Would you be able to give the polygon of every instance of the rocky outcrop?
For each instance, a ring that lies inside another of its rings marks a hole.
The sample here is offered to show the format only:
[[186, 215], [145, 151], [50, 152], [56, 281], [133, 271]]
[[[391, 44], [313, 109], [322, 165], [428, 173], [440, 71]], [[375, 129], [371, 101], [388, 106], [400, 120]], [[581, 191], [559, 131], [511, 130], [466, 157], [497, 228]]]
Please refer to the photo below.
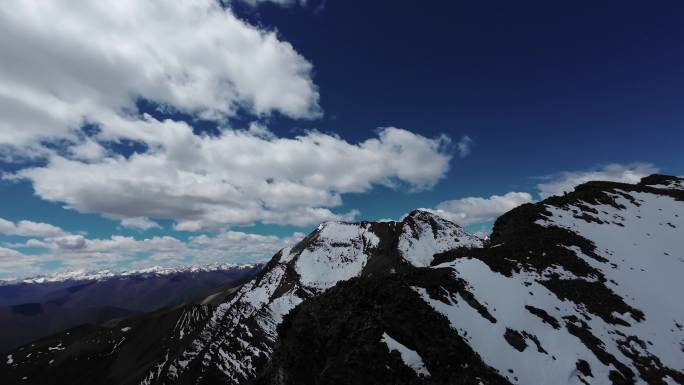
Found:
[[[443, 384], [593, 384], [684, 383], [684, 311], [678, 294], [684, 291], [681, 275], [684, 271], [684, 192], [681, 178], [654, 175], [635, 185], [594, 181], [580, 186], [570, 194], [519, 207], [498, 218], [490, 238], [485, 242], [431, 212], [416, 210], [399, 222], [324, 223], [293, 248], [279, 251], [254, 280], [226, 296], [222, 304], [204, 309], [179, 342], [155, 347], [128, 376], [128, 383], [165, 384], [361, 384], [370, 383]], [[93, 370], [91, 355], [101, 351], [93, 347], [91, 330], [81, 338], [63, 341], [63, 350], [46, 357], [38, 370], [26, 365], [26, 351], [15, 354], [0, 369], [4, 378], [26, 378], [24, 383], [40, 383], [52, 373], [73, 375], [71, 383], [80, 383], [79, 372], [67, 371], [60, 360], [77, 355], [84, 374]], [[134, 353], [134, 339], [107, 346], [109, 355], [125, 361]], [[97, 367], [111, 379], [112, 361]]]
[[[342, 284], [296, 308], [280, 326], [280, 343], [268, 368], [258, 380], [259, 384], [315, 384], [410, 383], [432, 384], [489, 383], [545, 384], [552, 383], [591, 384], [684, 383], [684, 312], [679, 296], [684, 288], [679, 277], [684, 273], [684, 194], [680, 178], [650, 176], [637, 185], [593, 181], [580, 186], [572, 193], [519, 207], [498, 218], [488, 245], [478, 248], [454, 248], [437, 254], [427, 268], [420, 264], [401, 273], [372, 278], [362, 277]], [[419, 373], [383, 342], [383, 335], [390, 336], [420, 357], [426, 370]]]

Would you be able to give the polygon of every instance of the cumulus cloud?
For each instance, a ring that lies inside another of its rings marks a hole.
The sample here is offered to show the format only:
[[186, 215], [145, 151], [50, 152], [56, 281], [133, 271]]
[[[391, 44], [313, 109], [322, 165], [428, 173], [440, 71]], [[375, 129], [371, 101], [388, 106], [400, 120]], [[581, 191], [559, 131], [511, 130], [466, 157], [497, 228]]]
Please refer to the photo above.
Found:
[[48, 240], [48, 242], [52, 242], [61, 249], [68, 250], [80, 250], [86, 248], [86, 240], [84, 236], [80, 235], [66, 235], [68, 236], [56, 237]]
[[637, 183], [642, 178], [651, 174], [658, 172], [658, 168], [651, 164], [645, 163], [638, 163], [629, 165], [612, 164], [586, 171], [581, 171], [563, 172], [550, 176], [544, 178], [545, 181], [537, 185], [540, 197], [543, 199], [555, 195], [563, 195], [564, 193], [573, 191], [577, 185], [591, 181], [608, 181], [628, 183]]
[[[153, 266], [169, 267], [185, 264], [191, 257], [193, 264], [205, 265], [212, 263], [218, 263], [267, 261], [280, 249], [294, 244], [303, 238], [304, 234], [296, 232], [287, 237], [255, 234], [233, 231], [195, 236], [186, 241], [170, 236], [158, 236], [141, 239], [126, 236], [114, 235], [109, 238], [90, 239], [80, 235], [72, 235], [41, 239], [30, 239], [23, 244], [13, 245], [9, 248], [0, 247], [0, 279], [14, 278], [48, 272], [42, 265], [45, 261], [59, 261], [63, 270], [119, 269], [123, 267], [128, 268], [145, 268]], [[17, 251], [24, 247], [38, 247], [47, 248], [47, 252], [40, 254], [25, 254]]]
[[379, 184], [390, 186], [405, 184], [415, 189], [430, 188], [444, 176], [449, 167], [450, 155], [446, 149], [448, 137], [427, 138], [399, 128], [385, 128], [378, 131], [376, 137], [354, 144], [335, 136], [318, 132], [309, 132], [295, 138], [278, 138], [264, 130], [227, 130], [215, 137], [195, 135], [187, 124], [176, 122], [157, 122], [165, 125], [166, 136], [158, 139], [160, 146], [147, 152], [127, 157], [113, 155], [98, 161], [85, 162], [55, 154], [50, 157], [47, 166], [21, 170], [14, 177], [31, 181], [37, 195], [46, 200], [64, 203], [68, 207], [86, 213], [99, 213], [111, 218], [126, 219], [144, 217], [177, 220], [175, 229], [194, 231], [231, 225], [245, 225], [258, 221], [266, 223], [308, 225], [334, 219], [351, 220], [357, 212], [335, 214], [329, 209], [342, 204], [341, 193], [362, 193]]
[[[137, 112], [136, 103], [139, 99], [151, 100], [172, 111], [181, 111], [206, 119], [221, 120], [234, 116], [241, 108], [261, 117], [276, 111], [294, 118], [311, 118], [320, 115], [318, 90], [311, 79], [312, 65], [272, 31], [265, 31], [237, 19], [228, 7], [222, 7], [216, 0], [122, 0], [111, 4], [84, 0], [9, 0], [0, 11], [0, 111], [0, 147], [39, 151], [41, 140], [62, 139], [80, 142], [79, 129], [84, 123], [99, 126], [101, 138], [114, 139], [149, 136], [150, 132], [136, 133], [146, 128]], [[92, 157], [98, 155], [98, 148], [86, 144], [77, 154]]]
[[0, 234], [29, 237], [51, 237], [62, 236], [68, 234], [64, 230], [56, 226], [46, 223], [27, 221], [29, 220], [22, 220], [17, 222], [13, 222], [2, 218], [0, 218]]
[[12, 260], [17, 258], [21, 258], [22, 254], [15, 250], [3, 247], [0, 247], [0, 262], [4, 262], [8, 260]]
[[[536, 202], [531, 193], [523, 192], [509, 192], [503, 195], [493, 195], [488, 198], [478, 197], [470, 197], [442, 202], [433, 209], [427, 209], [433, 212], [461, 225], [469, 225], [490, 222], [512, 209], [523, 204]], [[577, 185], [591, 181], [611, 181], [627, 183], [638, 183], [642, 177], [658, 172], [658, 168], [651, 164], [645, 163], [636, 163], [631, 165], [611, 164], [590, 170], [581, 171], [563, 172], [542, 178], [544, 182], [537, 184], [537, 193], [541, 199], [573, 191]]]
[[461, 138], [457, 144], [457, 151], [460, 158], [464, 158], [471, 154], [471, 148], [473, 141], [469, 136], [465, 135], [461, 137]]
[[469, 197], [460, 199], [445, 201], [437, 205], [435, 213], [461, 225], [467, 225], [492, 221], [502, 214], [520, 205], [534, 201], [530, 193], [522, 192], [510, 192], [503, 195], [493, 195], [488, 198], [476, 197]]
[[[149, 229], [158, 226], [153, 219], [173, 219], [176, 229], [192, 231], [258, 222], [303, 225], [334, 219], [352, 220], [357, 211], [333, 212], [342, 202], [342, 194], [365, 192], [377, 185], [406, 186], [411, 189], [428, 189], [446, 174], [450, 158], [447, 137], [427, 138], [399, 128], [383, 128], [374, 137], [355, 144], [331, 134], [309, 132], [294, 138], [279, 137], [262, 124], [252, 124], [246, 131], [230, 128], [231, 118], [242, 112], [259, 120], [275, 112], [294, 118], [314, 118], [320, 115], [318, 90], [311, 78], [312, 65], [272, 31], [247, 24], [215, 0], [122, 0], [113, 4], [79, 0], [56, 0], [51, 2], [11, 0], [0, 12], [0, 151], [5, 158], [18, 154], [41, 157], [46, 166], [23, 169], [8, 178], [31, 181], [38, 196], [84, 213], [100, 213], [128, 228]], [[185, 121], [154, 117], [137, 108], [142, 99], [166, 112], [181, 112], [193, 118], [215, 120], [219, 129], [215, 135], [199, 134]], [[114, 151], [108, 143], [134, 143], [142, 149], [129, 157]]]
[[283, 238], [272, 235], [253, 234], [235, 231], [227, 231], [213, 236], [201, 235], [190, 238], [189, 247], [199, 250], [203, 250], [204, 253], [218, 253], [217, 256], [224, 255], [244, 255], [260, 257], [261, 261], [265, 259], [263, 256], [271, 257], [276, 251], [284, 247], [293, 245], [297, 242], [304, 238], [305, 234], [298, 232], [293, 233], [291, 236]]
[[153, 221], [146, 217], [134, 217], [130, 218], [125, 218], [120, 221], [121, 226], [125, 228], [140, 230], [148, 230], [154, 228], [162, 228], [157, 222]]

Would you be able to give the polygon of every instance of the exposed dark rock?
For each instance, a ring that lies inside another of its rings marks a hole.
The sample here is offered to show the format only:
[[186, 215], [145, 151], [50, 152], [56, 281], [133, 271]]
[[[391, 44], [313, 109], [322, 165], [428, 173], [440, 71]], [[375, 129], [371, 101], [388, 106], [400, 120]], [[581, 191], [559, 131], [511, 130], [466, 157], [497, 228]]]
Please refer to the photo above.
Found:
[[525, 350], [528, 347], [522, 334], [515, 330], [508, 328], [507, 327], [504, 337], [509, 344], [517, 350], [521, 352]]
[[42, 385], [81, 384], [137, 384], [146, 370], [150, 369], [153, 362], [168, 351], [182, 349], [190, 343], [211, 314], [210, 307], [199, 305], [189, 305], [185, 307], [169, 310], [164, 310], [132, 318], [107, 326], [84, 325], [34, 342], [11, 353], [12, 360], [24, 363], [12, 371], [9, 366], [0, 366], [0, 377], [5, 385], [17, 383]]
[[[456, 225], [425, 211], [413, 211], [401, 222], [328, 223], [321, 226], [296, 245], [275, 255], [254, 280], [222, 295], [217, 308], [207, 305], [179, 308], [59, 336], [12, 352], [14, 364], [0, 364], [0, 374], [11, 383], [27, 375], [27, 383], [92, 383], [116, 383], [193, 384], [432, 384], [476, 384], [541, 383], [552, 377], [590, 383], [626, 384], [684, 382], [684, 375], [673, 357], [657, 356], [664, 345], [659, 333], [671, 333], [673, 345], [682, 347], [680, 313], [660, 308], [665, 314], [655, 314], [631, 288], [640, 277], [653, 277], [638, 262], [668, 261], [670, 269], [678, 269], [682, 245], [671, 241], [662, 249], [626, 256], [624, 250], [579, 228], [610, 230], [607, 238], [639, 236], [658, 239], [659, 232], [679, 230], [681, 209], [673, 214], [652, 202], [684, 201], [683, 179], [654, 175], [635, 185], [600, 181], [583, 184], [570, 193], [513, 209], [499, 218], [487, 243], [475, 240]], [[514, 366], [518, 353], [538, 366], [539, 373], [529, 370], [530, 364]], [[639, 234], [628, 227], [630, 217], [639, 225], [654, 224]], [[59, 341], [64, 344], [65, 351], [36, 354]], [[667, 317], [668, 330], [654, 330], [656, 317]], [[183, 325], [184, 314], [193, 314], [181, 337], [173, 325]], [[663, 298], [670, 300], [679, 293], [662, 293]], [[390, 336], [395, 347], [389, 348], [384, 336]], [[563, 360], [571, 365], [546, 365]], [[569, 342], [559, 349], [558, 341]]]
[[579, 371], [585, 376], [593, 377], [589, 363], [586, 361], [581, 359], [576, 362], [576, 366]]
[[555, 318], [548, 314], [545, 310], [541, 309], [535, 307], [530, 305], [526, 305], [525, 308], [531, 313], [542, 319], [546, 323], [550, 325], [555, 329], [560, 329], [560, 323]]
[[[340, 284], [323, 294], [301, 305], [286, 317], [280, 328], [280, 342], [271, 364], [254, 384], [376, 384], [381, 383], [404, 384], [471, 384], [480, 381], [484, 384], [507, 384], [508, 381], [482, 362], [478, 355], [456, 334], [445, 319], [433, 311], [410, 286], [417, 283], [416, 278], [395, 274], [377, 278], [358, 278]], [[430, 376], [420, 376], [404, 364], [396, 352], [390, 352], [381, 341], [384, 332], [400, 341], [410, 342], [409, 348], [416, 351], [426, 363]], [[438, 276], [423, 275], [418, 280], [440, 280]]]

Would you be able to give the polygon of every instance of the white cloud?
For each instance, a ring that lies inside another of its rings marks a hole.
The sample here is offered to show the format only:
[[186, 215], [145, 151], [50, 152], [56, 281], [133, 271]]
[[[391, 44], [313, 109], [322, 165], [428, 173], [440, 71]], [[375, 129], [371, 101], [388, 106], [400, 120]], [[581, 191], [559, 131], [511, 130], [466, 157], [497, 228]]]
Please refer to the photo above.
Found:
[[501, 196], [497, 195], [493, 195], [488, 198], [476, 197], [471, 197], [441, 202], [433, 212], [461, 225], [467, 225], [486, 222], [495, 220], [499, 216], [516, 207], [525, 203], [529, 203], [534, 201], [530, 193], [523, 192], [509, 192]]
[[[194, 114], [206, 119], [222, 120], [235, 115], [240, 108], [261, 117], [276, 111], [295, 118], [310, 118], [319, 115], [318, 92], [311, 79], [312, 65], [294, 50], [289, 43], [280, 41], [275, 32], [261, 30], [236, 18], [229, 8], [222, 7], [215, 0], [122, 0], [114, 2], [94, 2], [86, 0], [7, 0], [0, 14], [0, 146], [19, 148], [25, 155], [29, 149], [41, 152], [39, 140], [63, 138], [78, 142], [77, 130], [86, 122], [99, 126], [102, 131], [98, 138], [109, 139], [163, 135], [161, 125], [146, 125], [137, 114], [135, 104], [138, 98], [149, 99], [170, 109]], [[98, 149], [92, 146], [80, 149], [77, 154], [91, 157], [98, 154]]]
[[459, 155], [460, 158], [464, 158], [471, 154], [471, 148], [473, 141], [469, 136], [465, 135], [458, 141], [457, 146], [457, 151]]
[[[311, 79], [312, 65], [273, 32], [247, 24], [214, 0], [122, 0], [112, 4], [80, 0], [57, 0], [47, 3], [36, 0], [10, 0], [0, 12], [0, 153], [4, 157], [37, 156], [47, 161], [47, 166], [21, 170], [10, 178], [29, 180], [38, 196], [82, 212], [97, 213], [122, 222], [122, 226], [142, 229], [155, 227], [154, 219], [174, 219], [176, 229], [192, 231], [258, 222], [305, 225], [333, 219], [352, 219], [357, 212], [335, 213], [331, 209], [341, 205], [341, 194], [364, 192], [379, 184], [390, 186], [407, 185], [412, 189], [430, 188], [447, 172], [450, 156], [444, 149], [448, 137], [429, 139], [402, 129], [386, 128], [378, 131], [378, 137], [354, 144], [332, 135], [312, 131], [295, 138], [278, 137], [261, 124], [252, 124], [247, 131], [228, 128], [230, 118], [243, 111], [259, 120], [275, 111], [298, 119], [319, 117], [318, 91]], [[186, 121], [160, 120], [137, 110], [136, 102], [141, 99], [152, 101], [165, 110], [185, 112], [191, 117], [215, 120], [221, 132], [216, 136], [198, 135]], [[127, 158], [110, 150], [106, 142], [136, 141], [144, 151]], [[42, 143], [60, 140], [60, 152]], [[97, 128], [86, 136], [80, 129], [86, 124]]]
[[29, 240], [23, 244], [10, 246], [19, 249], [23, 247], [41, 247], [49, 250], [43, 254], [24, 254], [11, 248], [0, 247], [0, 279], [25, 276], [49, 272], [41, 264], [47, 261], [60, 261], [62, 270], [84, 270], [132, 268], [146, 268], [154, 266], [170, 267], [189, 263], [186, 257], [192, 257], [192, 264], [203, 265], [212, 263], [255, 262], [267, 261], [281, 248], [293, 245], [305, 236], [301, 233], [295, 233], [288, 237], [281, 237], [232, 231], [209, 235], [192, 236], [188, 241], [183, 241], [171, 236], [158, 236], [141, 239], [131, 237], [115, 235], [105, 239], [89, 239], [79, 235], [72, 235], [50, 238]]
[[13, 222], [2, 218], [0, 218], [0, 234], [29, 237], [52, 237], [65, 235], [68, 233], [56, 226], [50, 224], [23, 220], [17, 222]]
[[363, 193], [378, 184], [394, 186], [400, 181], [415, 189], [430, 188], [444, 176], [449, 166], [450, 156], [445, 150], [449, 138], [443, 137], [431, 139], [397, 128], [385, 128], [378, 131], [378, 136], [354, 145], [338, 137], [318, 132], [310, 132], [295, 138], [278, 138], [262, 130], [226, 130], [218, 137], [193, 135], [192, 128], [183, 123], [149, 121], [165, 126], [166, 136], [158, 139], [160, 145], [150, 151], [127, 158], [117, 155], [87, 162], [52, 154], [46, 166], [21, 170], [15, 176], [32, 182], [37, 195], [46, 200], [65, 203], [67, 207], [88, 213], [99, 213], [111, 218], [120, 219], [144, 217], [177, 220], [175, 229], [192, 231], [260, 221], [266, 223], [308, 225], [335, 219], [353, 220], [355, 211], [344, 214], [335, 214], [329, 209], [341, 205], [341, 193]]
[[68, 235], [66, 236], [58, 237], [48, 240], [55, 243], [60, 249], [71, 250], [80, 250], [86, 248], [86, 240], [84, 236], [80, 235]]
[[134, 217], [130, 218], [125, 218], [120, 221], [121, 226], [125, 228], [140, 230], [148, 230], [154, 228], [162, 228], [157, 222], [153, 221], [146, 217]]
[[[512, 209], [525, 203], [530, 203], [535, 201], [530, 193], [524, 192], [509, 192], [501, 196], [493, 195], [488, 198], [476, 197], [470, 197], [442, 202], [434, 209], [427, 209], [433, 212], [461, 225], [467, 225], [490, 222]], [[629, 165], [612, 164], [587, 171], [563, 172], [543, 178], [545, 182], [538, 184], [537, 187], [539, 196], [543, 199], [553, 195], [561, 195], [565, 192], [571, 192], [577, 185], [591, 181], [611, 181], [627, 183], [638, 183], [642, 177], [658, 172], [658, 168], [651, 164], [637, 163]]]
[[637, 183], [642, 178], [651, 174], [658, 172], [658, 168], [651, 164], [645, 163], [630, 164], [632, 165], [610, 164], [602, 167], [587, 171], [580, 171], [564, 172], [544, 178], [546, 181], [537, 185], [540, 195], [542, 199], [555, 195], [562, 195], [567, 192], [571, 192], [577, 185], [591, 181], [608, 181], [628, 183]]
[[3, 262], [7, 260], [10, 260], [23, 257], [21, 256], [23, 255], [15, 250], [3, 247], [0, 247], [0, 261]]
[[106, 150], [100, 144], [93, 140], [88, 138], [84, 140], [80, 143], [69, 148], [69, 151], [73, 158], [84, 161], [97, 161], [103, 159], [106, 155]]
[[255, 256], [261, 260], [271, 257], [275, 252], [283, 247], [293, 245], [300, 240], [304, 238], [305, 234], [297, 232], [288, 237], [282, 238], [276, 236], [255, 234], [233, 231], [227, 231], [213, 236], [201, 235], [190, 238], [189, 246], [194, 249], [201, 250], [206, 253], [221, 255], [244, 255]]

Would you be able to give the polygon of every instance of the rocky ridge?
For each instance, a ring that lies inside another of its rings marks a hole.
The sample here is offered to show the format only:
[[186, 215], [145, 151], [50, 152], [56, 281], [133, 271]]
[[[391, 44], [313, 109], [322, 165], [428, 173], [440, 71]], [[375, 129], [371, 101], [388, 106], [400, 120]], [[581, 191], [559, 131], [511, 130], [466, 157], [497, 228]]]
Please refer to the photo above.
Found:
[[[498, 219], [486, 243], [453, 223], [426, 211], [414, 211], [400, 222], [325, 223], [293, 248], [279, 251], [254, 280], [242, 286], [218, 306], [178, 310], [178, 320], [190, 310], [199, 314], [177, 342], [164, 344], [135, 366], [103, 364], [101, 383], [190, 384], [331, 384], [392, 383], [425, 384], [534, 384], [549, 383], [592, 384], [684, 383], [684, 310], [677, 295], [683, 291], [684, 253], [684, 179], [654, 174], [637, 185], [595, 181], [577, 187], [572, 193], [516, 208]], [[0, 370], [4, 378], [26, 379], [24, 383], [51, 383], [53, 373], [65, 373], [64, 367], [78, 358], [111, 355], [125, 361], [135, 340], [113, 339], [101, 349], [93, 349], [82, 338], [35, 358], [28, 346], [14, 352]], [[85, 333], [91, 338], [109, 333], [108, 329]], [[89, 383], [75, 374], [69, 383]]]

